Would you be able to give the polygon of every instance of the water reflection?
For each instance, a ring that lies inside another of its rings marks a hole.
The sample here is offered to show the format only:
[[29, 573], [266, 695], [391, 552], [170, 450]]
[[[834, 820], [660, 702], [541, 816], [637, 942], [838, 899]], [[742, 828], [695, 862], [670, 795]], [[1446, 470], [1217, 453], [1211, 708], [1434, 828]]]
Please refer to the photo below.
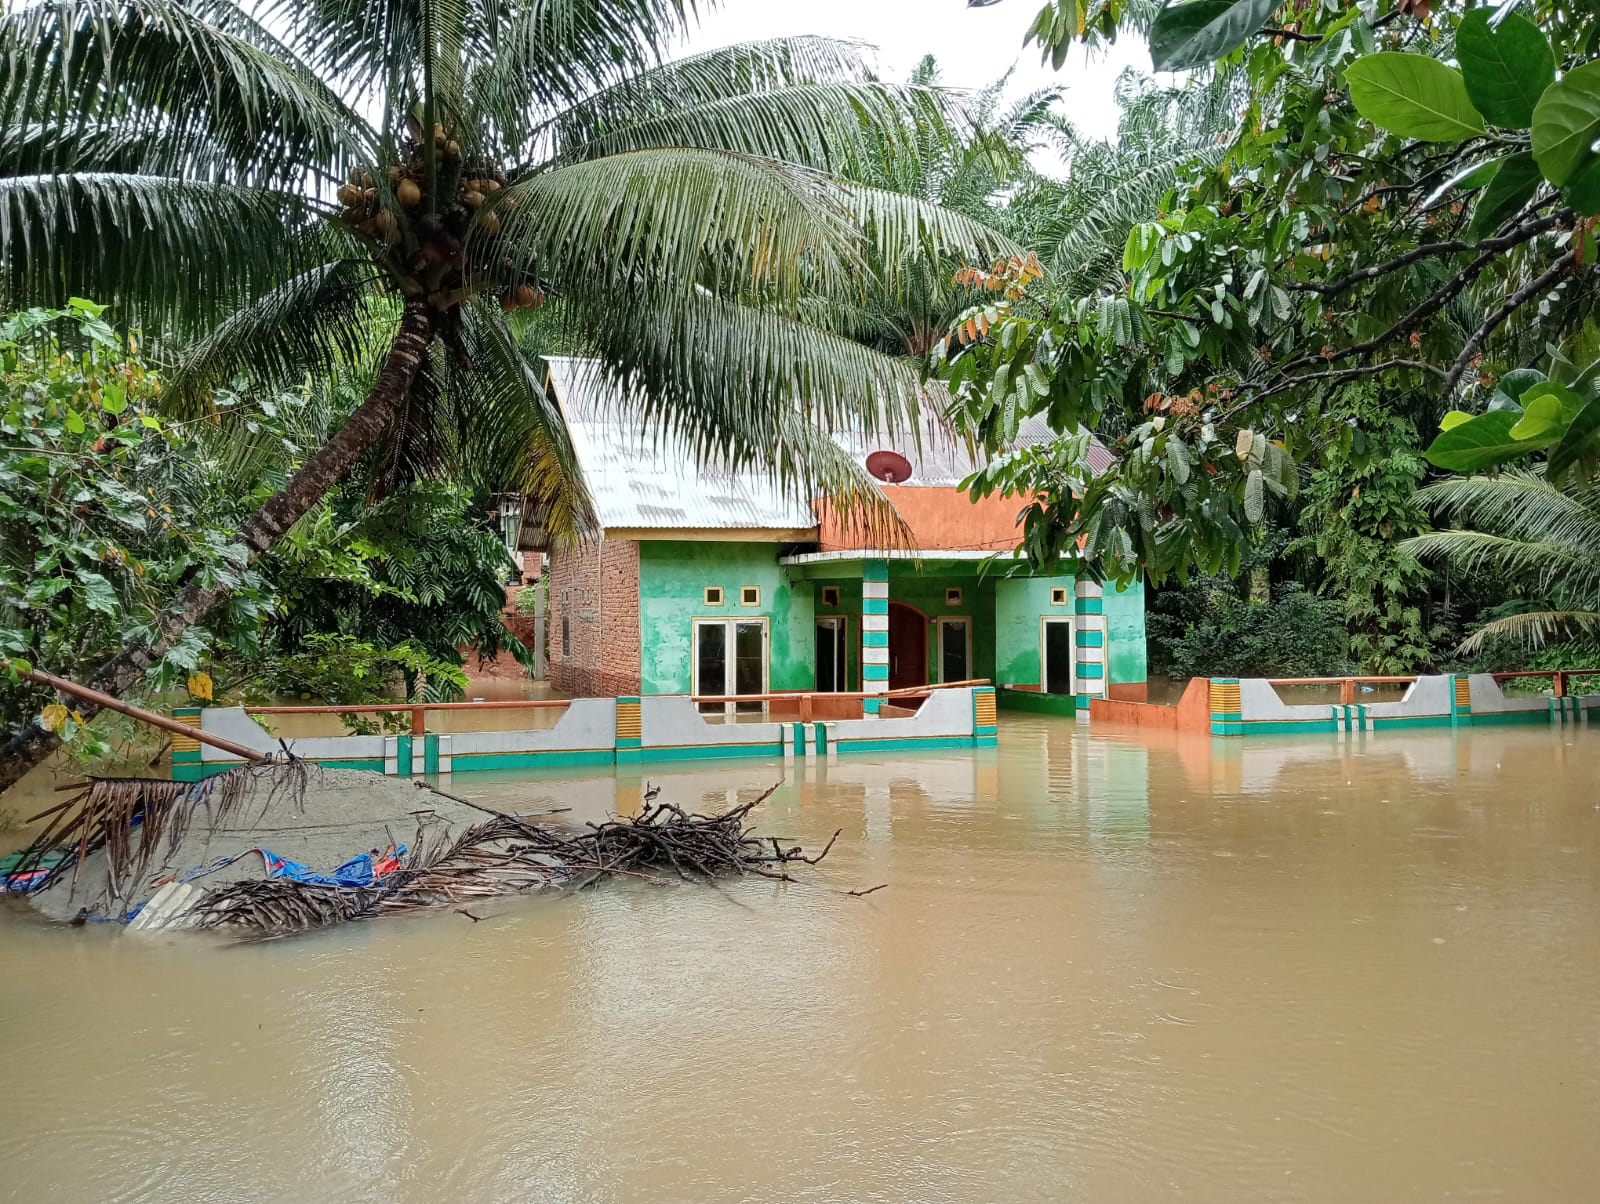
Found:
[[[1046, 719], [1006, 722], [998, 750], [798, 766], [764, 807], [764, 828], [817, 847], [842, 828], [833, 856], [800, 884], [740, 881], [712, 889], [630, 882], [555, 904], [527, 900], [476, 908], [482, 923], [451, 913], [245, 948], [47, 928], [0, 916], [0, 995], [12, 1081], [28, 1085], [0, 1096], [0, 1150], [7, 1189], [19, 1198], [260, 1201], [335, 1193], [355, 1200], [1227, 1200], [1448, 1198], [1589, 1199], [1600, 1161], [1587, 1132], [1600, 1085], [1600, 1031], [1589, 1020], [1600, 983], [1600, 814], [1594, 769], [1600, 737], [1584, 729], [1511, 729], [1233, 742], [1086, 729]], [[647, 781], [676, 801], [709, 811], [752, 797], [786, 772], [777, 760], [568, 775], [462, 774], [451, 787], [495, 806], [570, 805], [575, 822], [637, 809]], [[863, 899], [845, 890], [889, 884]]]

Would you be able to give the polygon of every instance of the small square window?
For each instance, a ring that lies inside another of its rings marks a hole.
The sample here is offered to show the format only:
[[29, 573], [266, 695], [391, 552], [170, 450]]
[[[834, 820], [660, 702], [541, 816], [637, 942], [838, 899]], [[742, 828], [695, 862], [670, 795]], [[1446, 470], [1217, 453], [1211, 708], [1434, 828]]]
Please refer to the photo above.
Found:
[[840, 604], [840, 591], [838, 586], [823, 586], [821, 592], [822, 605], [836, 607]]
[[948, 587], [946, 590], [945, 601], [947, 605], [958, 606], [962, 604], [963, 598], [963, 592], [961, 587]]
[[719, 606], [723, 604], [723, 591], [721, 587], [705, 587], [704, 592], [704, 603], [709, 606]]
[[744, 606], [756, 606], [760, 604], [760, 588], [755, 586], [741, 587], [740, 596], [740, 604]]
[[1063, 587], [1052, 587], [1050, 593], [1050, 600], [1052, 605], [1065, 605], [1068, 601], [1068, 590]]

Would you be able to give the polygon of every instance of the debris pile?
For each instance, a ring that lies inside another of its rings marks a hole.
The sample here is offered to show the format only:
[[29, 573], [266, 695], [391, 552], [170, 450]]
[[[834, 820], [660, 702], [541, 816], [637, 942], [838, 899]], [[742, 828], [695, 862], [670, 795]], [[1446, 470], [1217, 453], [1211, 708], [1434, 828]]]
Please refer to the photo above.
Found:
[[572, 827], [492, 810], [416, 782], [293, 762], [243, 765], [195, 784], [144, 779], [97, 779], [50, 813], [47, 828], [4, 872], [0, 887], [26, 895], [46, 915], [62, 921], [113, 920], [139, 927], [214, 929], [249, 936], [278, 936], [356, 919], [465, 904], [502, 895], [580, 889], [612, 874], [663, 882], [752, 874], [788, 881], [791, 864], [816, 864], [832, 848], [833, 840], [814, 856], [778, 837], [753, 835], [745, 826], [749, 815], [772, 791], [716, 816], [693, 815], [648, 793], [640, 816]]

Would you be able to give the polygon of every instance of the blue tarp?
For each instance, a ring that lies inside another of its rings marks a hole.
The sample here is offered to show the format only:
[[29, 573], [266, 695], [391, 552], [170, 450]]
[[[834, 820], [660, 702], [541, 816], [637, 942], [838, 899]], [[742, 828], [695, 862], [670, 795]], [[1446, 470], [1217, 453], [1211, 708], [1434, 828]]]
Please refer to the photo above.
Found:
[[[279, 856], [266, 848], [260, 849], [269, 877], [283, 877], [310, 884], [339, 887], [364, 887], [372, 885], [376, 878], [371, 854], [364, 853], [351, 858], [328, 874], [322, 874], [301, 863]], [[394, 857], [404, 857], [407, 846], [398, 845]]]

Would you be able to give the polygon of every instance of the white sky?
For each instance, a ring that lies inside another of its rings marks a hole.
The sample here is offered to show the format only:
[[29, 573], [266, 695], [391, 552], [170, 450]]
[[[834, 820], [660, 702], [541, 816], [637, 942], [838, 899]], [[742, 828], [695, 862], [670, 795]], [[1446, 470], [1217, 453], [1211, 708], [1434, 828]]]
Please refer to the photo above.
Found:
[[962, 0], [722, 0], [718, 7], [702, 13], [699, 31], [684, 46], [688, 53], [742, 41], [801, 34], [814, 34], [858, 40], [877, 46], [880, 77], [890, 81], [903, 81], [923, 54], [932, 53], [938, 61], [944, 86], [973, 90], [989, 84], [1015, 65], [1008, 98], [1049, 85], [1067, 89], [1062, 109], [1079, 131], [1091, 137], [1109, 137], [1115, 134], [1117, 113], [1112, 86], [1127, 65], [1148, 74], [1151, 60], [1143, 38], [1126, 35], [1110, 50], [1092, 56], [1075, 47], [1059, 73], [1040, 61], [1038, 46], [1022, 47], [1024, 32], [1041, 5], [1039, 0], [1010, 0], [984, 8], [971, 8]]

